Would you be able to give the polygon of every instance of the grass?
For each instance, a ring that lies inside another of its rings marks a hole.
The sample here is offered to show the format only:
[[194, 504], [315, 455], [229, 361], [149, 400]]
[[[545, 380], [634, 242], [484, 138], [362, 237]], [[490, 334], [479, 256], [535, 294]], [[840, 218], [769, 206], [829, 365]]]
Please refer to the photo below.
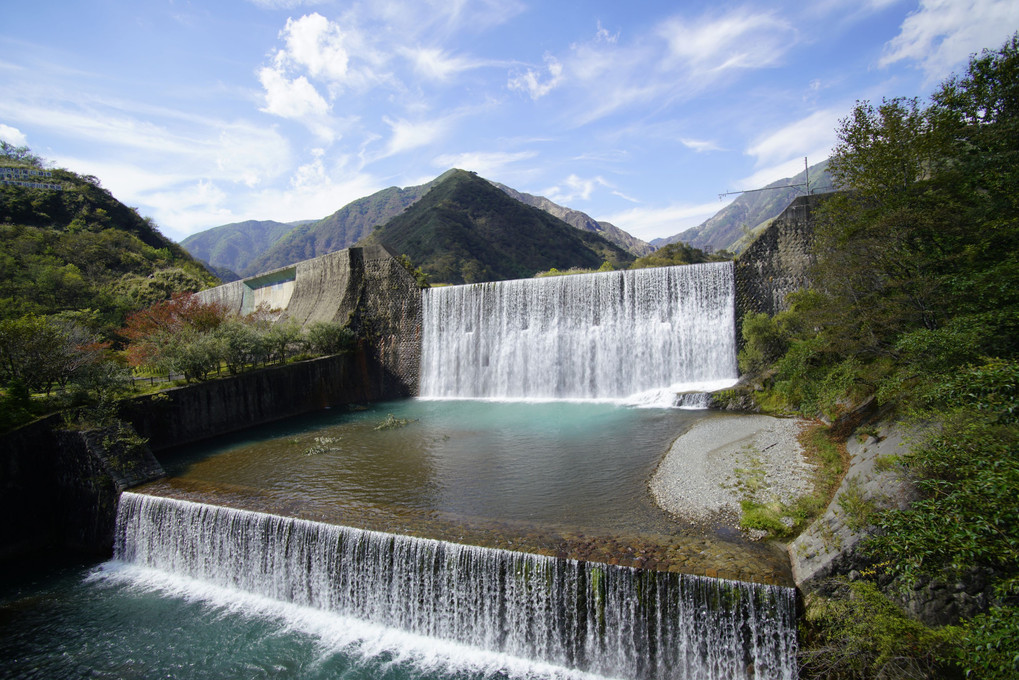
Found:
[[788, 504], [772, 500], [764, 501], [753, 498], [764, 484], [764, 472], [759, 460], [751, 454], [748, 468], [736, 468], [736, 487], [742, 492], [740, 525], [743, 529], [765, 531], [769, 539], [788, 540], [796, 537], [819, 516], [824, 512], [839, 486], [848, 465], [848, 456], [844, 444], [833, 440], [827, 427], [814, 423], [803, 430], [798, 438], [807, 459], [815, 468], [812, 492], [799, 497], [793, 502]]

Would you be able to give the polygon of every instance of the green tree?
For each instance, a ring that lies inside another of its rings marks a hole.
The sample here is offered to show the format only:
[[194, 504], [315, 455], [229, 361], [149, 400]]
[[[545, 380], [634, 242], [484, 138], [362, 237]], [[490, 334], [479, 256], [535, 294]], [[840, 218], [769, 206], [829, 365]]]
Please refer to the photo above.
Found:
[[348, 326], [335, 322], [328, 322], [320, 321], [310, 324], [306, 332], [307, 343], [312, 351], [319, 354], [328, 355], [351, 351], [354, 347], [355, 339], [354, 333]]

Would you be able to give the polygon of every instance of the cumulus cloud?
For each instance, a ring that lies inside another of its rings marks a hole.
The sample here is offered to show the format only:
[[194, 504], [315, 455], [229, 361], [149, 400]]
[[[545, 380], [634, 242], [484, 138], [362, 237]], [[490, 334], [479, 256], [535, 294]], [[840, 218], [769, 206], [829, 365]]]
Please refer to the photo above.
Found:
[[545, 96], [558, 87], [563, 82], [563, 64], [551, 54], [546, 54], [544, 58], [546, 66], [545, 70], [528, 69], [525, 73], [511, 77], [507, 84], [509, 89], [527, 94], [533, 100], [537, 100]]
[[266, 104], [261, 110], [285, 118], [300, 119], [310, 116], [322, 116], [328, 113], [330, 106], [306, 77], [300, 76], [294, 79], [290, 79], [278, 69], [267, 67], [260, 69], [259, 79], [265, 90]]
[[15, 146], [27, 146], [27, 137], [18, 129], [4, 124], [0, 124], [0, 139]]
[[348, 77], [349, 56], [346, 43], [351, 39], [338, 25], [316, 12], [297, 19], [289, 18], [281, 34], [285, 44], [285, 49], [278, 52], [276, 58], [277, 63], [285, 63], [306, 69], [310, 76], [323, 79], [338, 84], [344, 83]]
[[921, 0], [919, 8], [904, 20], [899, 34], [887, 44], [879, 65], [885, 66], [904, 60], [915, 61], [932, 81], [948, 76], [955, 67], [967, 62], [969, 56], [985, 48], [997, 48], [1012, 35], [1019, 24], [1019, 3], [1009, 0]]

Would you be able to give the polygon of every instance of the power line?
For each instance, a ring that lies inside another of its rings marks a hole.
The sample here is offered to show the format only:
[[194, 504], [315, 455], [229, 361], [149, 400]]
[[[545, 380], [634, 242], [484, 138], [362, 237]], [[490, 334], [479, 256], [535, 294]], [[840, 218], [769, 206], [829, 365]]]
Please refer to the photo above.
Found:
[[805, 188], [804, 194], [810, 195], [809, 180], [809, 170], [807, 157], [804, 157], [805, 177], [805, 181], [801, 183], [754, 189], [725, 192], [719, 194], [719, 200], [721, 200], [726, 196], [747, 193], [761, 192], [765, 191], [789, 188]]

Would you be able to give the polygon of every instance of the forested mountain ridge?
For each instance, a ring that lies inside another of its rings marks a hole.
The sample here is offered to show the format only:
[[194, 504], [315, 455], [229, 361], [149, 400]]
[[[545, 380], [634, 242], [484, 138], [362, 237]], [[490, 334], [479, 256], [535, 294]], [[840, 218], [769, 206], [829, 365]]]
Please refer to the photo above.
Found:
[[638, 257], [647, 256], [655, 250], [654, 246], [633, 236], [609, 222], [597, 221], [585, 213], [559, 205], [544, 196], [538, 196], [521, 192], [498, 182], [491, 183], [513, 198], [527, 205], [538, 208], [564, 221], [577, 229], [593, 232]]
[[285, 223], [269, 220], [248, 220], [242, 222], [226, 224], [191, 235], [179, 242], [191, 255], [208, 264], [213, 268], [225, 268], [237, 274], [243, 272], [251, 260], [263, 253], [302, 223]]
[[237, 271], [245, 276], [252, 275], [312, 258], [349, 247], [369, 234], [374, 227], [385, 223], [411, 206], [452, 171], [448, 172], [424, 184], [402, 188], [393, 186], [349, 203], [330, 215], [320, 220], [308, 222], [293, 228], [275, 243], [254, 257]]
[[541, 210], [521, 203], [475, 174], [460, 169], [446, 174], [422, 199], [360, 241], [358, 245], [380, 243], [397, 253], [405, 254], [434, 280], [447, 283], [467, 283], [529, 277], [540, 271], [556, 268], [597, 268], [607, 261], [615, 268], [628, 266], [634, 259], [633, 255], [594, 233], [577, 229]]
[[[225, 267], [243, 276], [253, 275], [348, 247], [369, 235], [374, 227], [383, 225], [415, 204], [434, 186], [458, 170], [452, 169], [424, 184], [400, 188], [392, 186], [351, 202], [324, 219], [285, 224], [277, 222], [254, 220], [215, 227], [184, 239], [182, 243], [192, 254], [215, 267]], [[491, 183], [516, 200], [544, 211], [577, 229], [598, 234], [638, 257], [652, 253], [654, 247], [607, 222], [599, 222], [586, 214], [557, 204], [546, 198], [520, 192], [500, 183]]]
[[[0, 185], [0, 318], [17, 318], [27, 314], [49, 314], [86, 308], [98, 311], [107, 325], [119, 325], [126, 314], [179, 291], [196, 291], [219, 281], [183, 248], [160, 233], [153, 223], [113, 197], [95, 178], [56, 168], [48, 181], [62, 186], [61, 190], [8, 184]], [[0, 165], [11, 165], [8, 159], [0, 158]]]

